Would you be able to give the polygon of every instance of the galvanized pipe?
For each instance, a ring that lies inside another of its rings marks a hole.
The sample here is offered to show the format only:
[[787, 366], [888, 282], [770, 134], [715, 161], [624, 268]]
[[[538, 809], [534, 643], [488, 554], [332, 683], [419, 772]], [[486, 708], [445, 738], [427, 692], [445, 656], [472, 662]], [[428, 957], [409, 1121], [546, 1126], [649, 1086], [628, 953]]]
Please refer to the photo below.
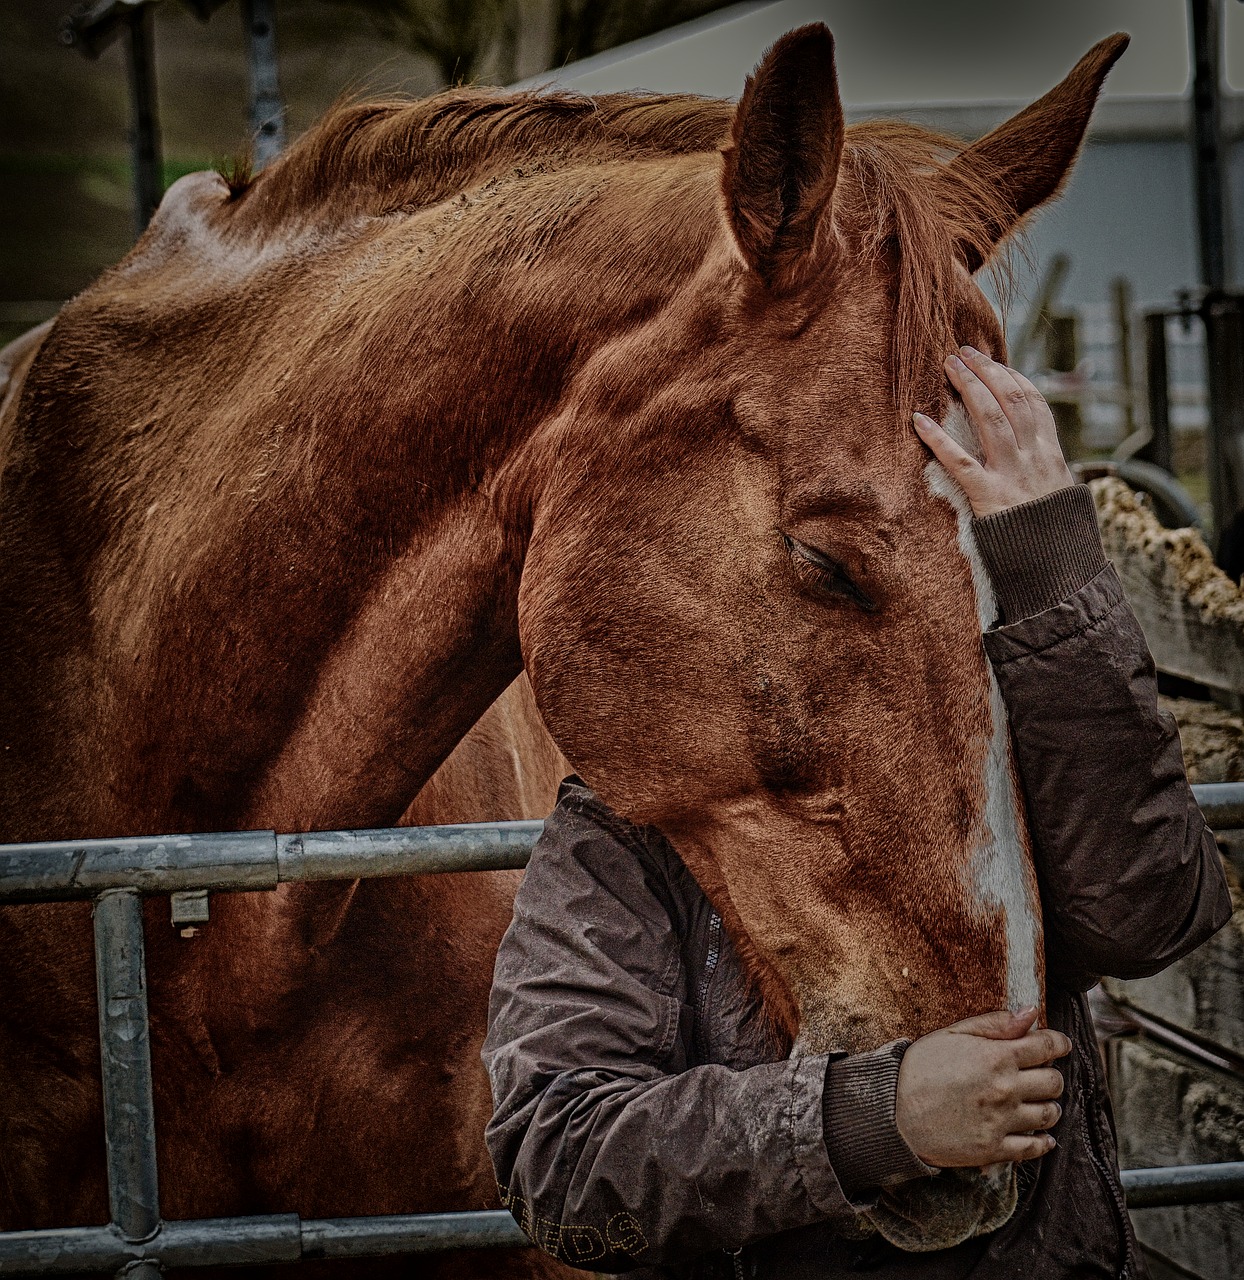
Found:
[[[544, 823], [538, 821], [509, 822], [277, 835], [271, 831], [194, 834], [0, 845], [0, 903], [85, 899], [106, 890], [132, 887], [143, 893], [165, 893], [201, 889], [217, 891], [273, 889], [279, 883], [522, 868], [527, 862]], [[1244, 828], [1244, 783], [1194, 785], [1192, 791], [1210, 826], [1220, 830]]]
[[260, 171], [283, 149], [285, 137], [284, 122], [284, 107], [280, 96], [275, 29], [275, 0], [242, 0], [243, 23], [249, 47], [250, 93], [249, 115], [253, 141], [255, 168]]
[[127, 1242], [141, 1242], [154, 1236], [160, 1225], [142, 911], [142, 900], [135, 889], [105, 891], [94, 908], [94, 932], [108, 1185], [112, 1222]]
[[1210, 827], [1215, 830], [1230, 830], [1244, 828], [1244, 782], [1204, 784], [1193, 785], [1191, 790]]
[[1123, 1171], [1122, 1181], [1129, 1209], [1224, 1202], [1244, 1199], [1244, 1161], [1226, 1163]]
[[[110, 1271], [139, 1262], [149, 1266], [182, 1267], [296, 1262], [301, 1260], [412, 1254], [470, 1248], [524, 1247], [531, 1244], [508, 1213], [500, 1211], [303, 1220], [292, 1214], [166, 1222], [155, 1237], [143, 1243], [127, 1243], [111, 1226], [0, 1233], [0, 1275], [61, 1274]], [[1244, 1161], [1224, 1164], [1122, 1171], [1122, 1182], [1129, 1209], [1244, 1200]]]
[[302, 1258], [341, 1258], [423, 1253], [455, 1249], [529, 1246], [530, 1242], [509, 1213], [499, 1210], [487, 1211], [311, 1220], [302, 1224]]
[[321, 832], [276, 837], [279, 877], [282, 882], [333, 879], [356, 879], [383, 876], [524, 868], [544, 824], [540, 821], [518, 821], [489, 824], [468, 824], [369, 830]]
[[108, 889], [133, 887], [144, 893], [178, 892], [197, 889], [246, 891], [275, 888], [278, 882], [357, 878], [465, 871], [514, 869], [525, 866], [544, 823], [539, 820], [282, 835], [269, 831], [213, 833], [0, 845], [0, 903], [86, 899]]
[[43, 901], [90, 898], [107, 889], [134, 888], [142, 892], [169, 892], [193, 889], [272, 889], [277, 883], [276, 834], [262, 831], [60, 841], [0, 845], [0, 902]]
[[0, 1233], [0, 1275], [100, 1273], [137, 1265], [170, 1267], [253, 1265], [297, 1262], [301, 1260], [412, 1254], [471, 1248], [527, 1247], [531, 1244], [508, 1212], [490, 1211], [309, 1220], [303, 1221], [293, 1214], [165, 1222], [153, 1239], [138, 1244], [125, 1241], [112, 1226]]

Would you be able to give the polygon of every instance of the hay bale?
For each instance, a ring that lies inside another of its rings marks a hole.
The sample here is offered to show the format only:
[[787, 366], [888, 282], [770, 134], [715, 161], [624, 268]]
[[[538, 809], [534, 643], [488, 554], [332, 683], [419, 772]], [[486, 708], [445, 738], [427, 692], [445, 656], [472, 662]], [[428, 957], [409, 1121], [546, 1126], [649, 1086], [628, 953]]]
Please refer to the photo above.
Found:
[[1179, 728], [1184, 759], [1189, 781], [1195, 784], [1244, 781], [1244, 718], [1213, 703], [1182, 698], [1160, 697], [1162, 707], [1174, 716]]
[[1244, 693], [1244, 592], [1214, 564], [1211, 552], [1196, 529], [1164, 529], [1142, 497], [1117, 478], [1107, 477], [1090, 482], [1106, 554], [1114, 564], [1160, 669], [1227, 692]]

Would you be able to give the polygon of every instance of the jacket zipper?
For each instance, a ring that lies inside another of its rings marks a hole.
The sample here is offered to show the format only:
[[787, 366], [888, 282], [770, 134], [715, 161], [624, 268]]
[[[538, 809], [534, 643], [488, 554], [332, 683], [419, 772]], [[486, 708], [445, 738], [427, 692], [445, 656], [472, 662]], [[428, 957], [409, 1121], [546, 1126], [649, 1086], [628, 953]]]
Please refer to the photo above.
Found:
[[[1126, 1206], [1120, 1189], [1108, 1168], [1100, 1149], [1097, 1116], [1090, 1117], [1089, 1099], [1095, 1099], [1097, 1090], [1097, 1064], [1095, 1058], [1096, 1049], [1091, 1021], [1087, 1021], [1079, 999], [1074, 997], [1072, 1003], [1078, 1031], [1076, 1046], [1087, 1081], [1087, 1088], [1082, 1087], [1080, 1118], [1087, 1144], [1089, 1157], [1108, 1192], [1114, 1209], [1121, 1241], [1124, 1245], [1125, 1259], [1118, 1280], [1129, 1280], [1132, 1275], [1132, 1257]], [[1086, 1036], [1090, 1039], [1087, 1052], [1081, 1046]]]
[[[707, 1061], [709, 1044], [707, 996], [720, 957], [722, 919], [716, 911], [711, 910], [708, 928], [708, 947], [698, 989], [696, 1005], [698, 1049], [701, 1062]], [[731, 1259], [734, 1280], [746, 1280], [741, 1254], [744, 1250], [723, 1250]]]
[[709, 987], [719, 960], [720, 952], [721, 917], [715, 910], [710, 913], [708, 932], [708, 949], [698, 991], [696, 1011], [699, 1025], [699, 1048], [701, 1060], [706, 1060], [709, 1048], [707, 998]]

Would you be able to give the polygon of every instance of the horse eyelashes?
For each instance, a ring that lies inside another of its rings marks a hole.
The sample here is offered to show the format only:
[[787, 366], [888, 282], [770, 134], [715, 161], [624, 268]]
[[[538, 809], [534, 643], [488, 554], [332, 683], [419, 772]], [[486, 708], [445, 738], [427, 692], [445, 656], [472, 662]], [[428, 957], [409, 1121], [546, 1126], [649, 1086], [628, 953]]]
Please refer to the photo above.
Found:
[[877, 605], [854, 581], [842, 564], [818, 549], [809, 546], [783, 532], [782, 537], [796, 567], [803, 578], [821, 592], [849, 600], [863, 611], [871, 613], [877, 611]]

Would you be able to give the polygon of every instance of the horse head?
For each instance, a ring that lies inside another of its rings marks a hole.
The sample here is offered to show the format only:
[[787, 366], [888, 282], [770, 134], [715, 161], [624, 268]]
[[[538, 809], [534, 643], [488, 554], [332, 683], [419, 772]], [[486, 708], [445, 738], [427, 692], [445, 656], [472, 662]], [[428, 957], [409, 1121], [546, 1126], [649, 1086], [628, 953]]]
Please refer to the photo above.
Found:
[[861, 1050], [993, 1009], [1041, 1004], [1044, 990], [1040, 903], [1003, 707], [979, 638], [996, 610], [973, 544], [967, 502], [909, 428], [913, 408], [947, 419], [970, 445], [971, 429], [941, 371], [945, 355], [963, 341], [1005, 359], [1001, 325], [973, 277], [1026, 215], [1058, 191], [1077, 154], [1097, 92], [1127, 37], [1103, 40], [1044, 98], [966, 149], [900, 124], [844, 126], [829, 31], [812, 25], [783, 37], [747, 82], [711, 191], [689, 175], [678, 192], [687, 220], [702, 219], [699, 266], [661, 310], [587, 363], [537, 444], [546, 451], [518, 602], [523, 654], [543, 716], [568, 759], [615, 809], [666, 834], [720, 913], [751, 969], [771, 1016], [803, 1051]]

